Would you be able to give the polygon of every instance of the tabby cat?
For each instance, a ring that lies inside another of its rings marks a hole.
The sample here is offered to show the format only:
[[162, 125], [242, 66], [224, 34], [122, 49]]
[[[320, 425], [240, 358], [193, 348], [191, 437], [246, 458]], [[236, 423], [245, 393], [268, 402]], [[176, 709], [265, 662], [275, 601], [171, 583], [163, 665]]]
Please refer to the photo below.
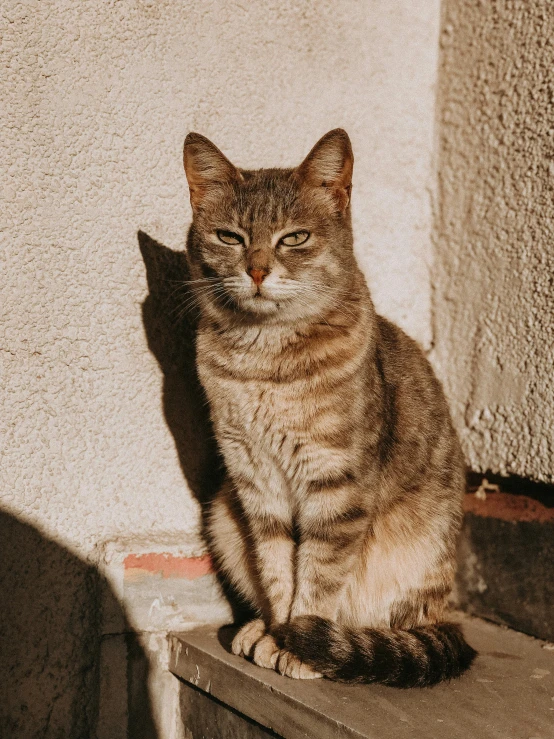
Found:
[[296, 169], [238, 170], [207, 138], [191, 132], [185, 140], [184, 161], [193, 213], [187, 249], [200, 318], [197, 340], [197, 368], [209, 401], [216, 436], [228, 475], [209, 512], [208, 535], [216, 565], [259, 616], [241, 627], [232, 644], [233, 652], [290, 677], [375, 682], [404, 687], [429, 685], [462, 674], [476, 656], [457, 625], [443, 621], [455, 569], [455, 543], [460, 528], [465, 466], [441, 388], [419, 346], [396, 326], [376, 314], [364, 279], [354, 257], [350, 209], [353, 155], [347, 132], [337, 128], [324, 136]]

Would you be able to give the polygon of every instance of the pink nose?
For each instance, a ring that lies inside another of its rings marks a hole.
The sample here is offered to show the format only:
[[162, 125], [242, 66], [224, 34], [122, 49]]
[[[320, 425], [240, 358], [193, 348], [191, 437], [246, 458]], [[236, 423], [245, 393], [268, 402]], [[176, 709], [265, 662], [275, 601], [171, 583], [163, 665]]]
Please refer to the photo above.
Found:
[[259, 287], [262, 283], [268, 273], [268, 269], [258, 268], [249, 268], [248, 272], [256, 286]]

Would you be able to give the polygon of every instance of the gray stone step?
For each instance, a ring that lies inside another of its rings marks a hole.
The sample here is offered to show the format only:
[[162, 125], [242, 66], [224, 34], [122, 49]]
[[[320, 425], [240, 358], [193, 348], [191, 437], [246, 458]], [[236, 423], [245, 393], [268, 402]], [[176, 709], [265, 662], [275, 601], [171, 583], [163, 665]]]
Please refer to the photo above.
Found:
[[458, 680], [431, 688], [402, 690], [376, 685], [343, 685], [324, 680], [299, 681], [283, 677], [229, 653], [232, 630], [206, 627], [170, 636], [170, 670], [182, 680], [181, 706], [186, 739], [255, 739], [259, 737], [276, 736], [288, 739], [361, 739], [536, 739], [554, 739], [554, 651], [544, 642], [475, 618], [460, 615], [468, 640], [480, 653], [471, 671]]

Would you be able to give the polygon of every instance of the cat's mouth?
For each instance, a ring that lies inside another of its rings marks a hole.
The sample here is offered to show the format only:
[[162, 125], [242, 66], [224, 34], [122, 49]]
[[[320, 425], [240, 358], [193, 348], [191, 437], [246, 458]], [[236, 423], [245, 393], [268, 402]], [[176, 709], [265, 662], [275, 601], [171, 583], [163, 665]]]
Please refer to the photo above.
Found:
[[275, 285], [248, 285], [227, 283], [223, 291], [217, 295], [216, 300], [221, 307], [229, 309], [235, 312], [241, 312], [255, 314], [261, 317], [265, 316], [274, 315], [283, 309], [293, 295], [285, 295]]
[[279, 308], [279, 304], [275, 298], [268, 296], [258, 289], [257, 291], [249, 296], [242, 297], [238, 302], [238, 308], [248, 312], [252, 312], [263, 315], [274, 314]]

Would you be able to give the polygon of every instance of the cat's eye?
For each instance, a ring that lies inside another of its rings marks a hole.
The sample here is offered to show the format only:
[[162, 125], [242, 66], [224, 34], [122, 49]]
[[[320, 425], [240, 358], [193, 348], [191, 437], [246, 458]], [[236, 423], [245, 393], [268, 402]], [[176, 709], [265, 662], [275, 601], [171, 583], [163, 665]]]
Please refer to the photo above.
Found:
[[309, 238], [311, 234], [307, 231], [297, 231], [283, 236], [280, 240], [280, 244], [287, 246], [298, 246], [304, 244]]
[[216, 232], [219, 240], [223, 243], [229, 245], [238, 245], [244, 243], [243, 237], [237, 234], [230, 231], [223, 230], [219, 230]]

